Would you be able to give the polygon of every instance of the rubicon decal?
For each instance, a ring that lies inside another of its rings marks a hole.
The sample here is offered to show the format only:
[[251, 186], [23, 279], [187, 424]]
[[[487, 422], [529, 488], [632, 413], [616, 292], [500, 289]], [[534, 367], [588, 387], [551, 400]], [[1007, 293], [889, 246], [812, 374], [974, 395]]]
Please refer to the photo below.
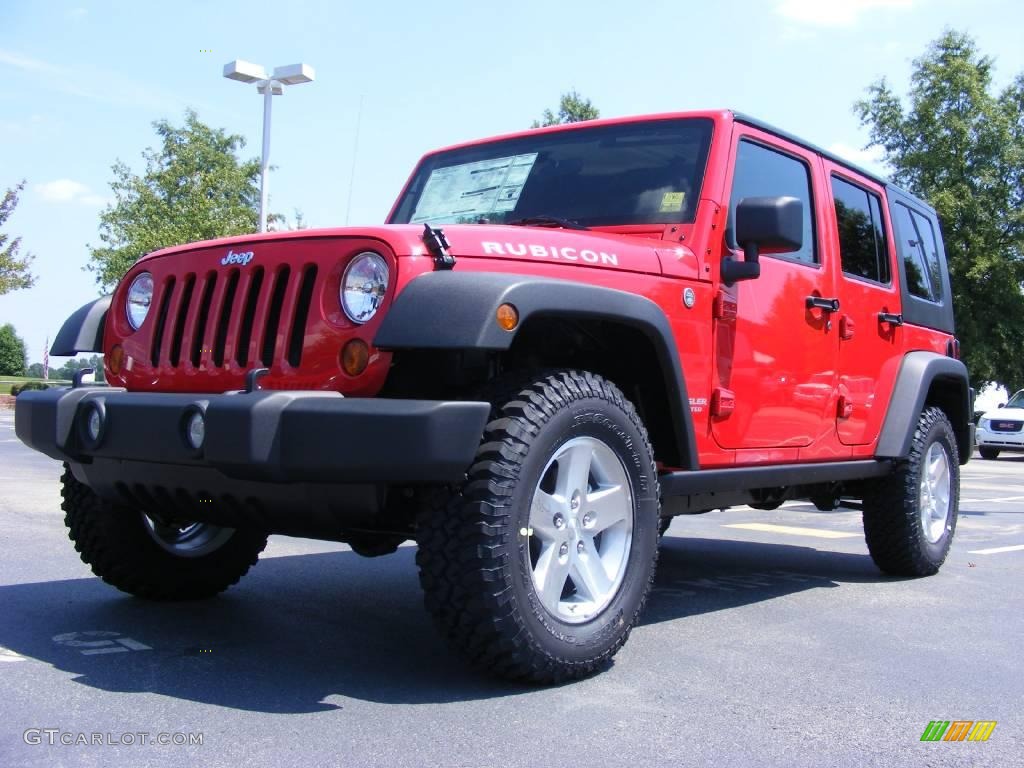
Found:
[[220, 263], [225, 266], [232, 264], [248, 265], [247, 264], [254, 259], [254, 252], [246, 252], [236, 253], [231, 250], [229, 250], [226, 256], [222, 259]]
[[998, 721], [930, 721], [920, 739], [922, 741], [988, 741]]
[[481, 245], [485, 254], [516, 256], [524, 256], [528, 255], [538, 258], [547, 258], [575, 262], [580, 261], [593, 264], [600, 264], [618, 266], [619, 262], [617, 254], [587, 249], [579, 249], [569, 246], [559, 247], [534, 244], [482, 241]]

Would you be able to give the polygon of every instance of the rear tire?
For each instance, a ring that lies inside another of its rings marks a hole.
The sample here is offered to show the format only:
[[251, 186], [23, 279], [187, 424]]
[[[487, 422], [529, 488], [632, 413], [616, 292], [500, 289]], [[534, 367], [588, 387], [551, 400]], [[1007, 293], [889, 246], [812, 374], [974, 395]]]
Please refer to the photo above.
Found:
[[422, 511], [417, 522], [419, 546], [417, 557], [427, 607], [450, 642], [475, 665], [508, 679], [550, 683], [586, 676], [607, 665], [626, 640], [641, 612], [652, 584], [656, 564], [660, 509], [656, 467], [646, 431], [630, 401], [610, 382], [590, 373], [562, 371], [535, 377], [496, 396], [477, 456], [462, 487]]
[[882, 571], [895, 576], [924, 576], [936, 573], [946, 558], [955, 532], [959, 500], [959, 460], [955, 435], [948, 419], [941, 409], [931, 406], [921, 413], [913, 439], [909, 457], [900, 463], [892, 474], [873, 482], [864, 497], [863, 518], [866, 542], [872, 558]]
[[997, 459], [1000, 454], [1000, 449], [984, 446], [979, 446], [979, 452], [982, 458], [990, 460]]
[[267, 541], [267, 534], [252, 530], [226, 528], [200, 523], [184, 526], [164, 525], [140, 511], [105, 501], [73, 476], [66, 465], [62, 480], [62, 506], [69, 535], [82, 559], [104, 581], [127, 593], [147, 599], [171, 601], [209, 598], [236, 583], [257, 560]]

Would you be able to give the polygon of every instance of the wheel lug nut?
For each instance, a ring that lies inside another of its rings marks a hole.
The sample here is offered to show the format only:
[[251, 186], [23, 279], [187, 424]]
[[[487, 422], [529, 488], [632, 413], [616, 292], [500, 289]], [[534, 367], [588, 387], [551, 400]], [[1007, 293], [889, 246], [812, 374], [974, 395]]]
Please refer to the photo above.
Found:
[[565, 520], [562, 514], [556, 514], [553, 519], [553, 524], [557, 529], [561, 529], [565, 527]]
[[580, 555], [581, 554], [583, 553], [585, 549], [585, 544], [581, 541], [580, 540], [577, 544], [577, 551]]
[[567, 555], [568, 551], [568, 543], [562, 543], [559, 550], [559, 555], [563, 557]]
[[594, 515], [591, 513], [586, 513], [583, 518], [583, 524], [585, 527], [589, 527], [593, 525], [594, 519]]

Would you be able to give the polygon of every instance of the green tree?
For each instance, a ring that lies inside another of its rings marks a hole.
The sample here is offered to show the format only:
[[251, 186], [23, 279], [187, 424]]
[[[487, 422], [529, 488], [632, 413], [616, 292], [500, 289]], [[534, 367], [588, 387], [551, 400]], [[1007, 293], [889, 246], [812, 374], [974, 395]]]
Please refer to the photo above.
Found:
[[600, 117], [600, 112], [592, 103], [574, 90], [571, 90], [561, 96], [557, 114], [549, 109], [544, 109], [541, 120], [532, 122], [531, 128], [535, 128], [561, 124], [592, 120]]
[[102, 383], [104, 380], [103, 357], [98, 355], [93, 355], [88, 358], [83, 359], [73, 358], [64, 363], [64, 365], [59, 368], [51, 370], [50, 375], [50, 379], [69, 380], [73, 378], [76, 372], [85, 368], [93, 368], [95, 372], [96, 381]]
[[25, 375], [30, 377], [39, 379], [43, 378], [44, 371], [41, 363], [34, 363], [29, 365], [26, 371]]
[[870, 130], [870, 146], [880, 146], [897, 182], [935, 206], [942, 225], [951, 276], [954, 308], [963, 355], [976, 388], [987, 382], [999, 382], [1012, 392], [1024, 385], [1024, 355], [1020, 354], [1024, 331], [1024, 295], [1020, 289], [1024, 276], [1024, 74], [1019, 74], [1009, 86], [995, 94], [992, 85], [993, 60], [981, 54], [972, 38], [963, 33], [948, 30], [915, 61], [906, 105], [883, 79], [869, 86], [867, 98], [855, 103], [855, 113]]
[[96, 273], [97, 282], [105, 289], [112, 287], [138, 258], [160, 248], [201, 240], [254, 232], [258, 226], [259, 180], [260, 165], [257, 159], [242, 161], [234, 154], [245, 145], [244, 138], [201, 123], [194, 111], [188, 110], [183, 127], [175, 126], [163, 119], [153, 124], [160, 141], [159, 147], [144, 150], [145, 171], [140, 177], [119, 159], [113, 166], [114, 180], [110, 183], [116, 201], [100, 215], [100, 248], [90, 247], [91, 259], [88, 269]]
[[[15, 290], [29, 288], [35, 283], [35, 278], [30, 271], [30, 265], [35, 257], [27, 252], [23, 258], [18, 255], [21, 242], [20, 236], [9, 241], [9, 235], [0, 232], [0, 296]], [[19, 194], [24, 189], [25, 181], [23, 180], [13, 188], [8, 188], [0, 202], [0, 227], [4, 224], [18, 204]]]
[[17, 335], [14, 326], [8, 323], [0, 327], [0, 375], [7, 375], [20, 376], [24, 375], [26, 364], [26, 349], [24, 341]]

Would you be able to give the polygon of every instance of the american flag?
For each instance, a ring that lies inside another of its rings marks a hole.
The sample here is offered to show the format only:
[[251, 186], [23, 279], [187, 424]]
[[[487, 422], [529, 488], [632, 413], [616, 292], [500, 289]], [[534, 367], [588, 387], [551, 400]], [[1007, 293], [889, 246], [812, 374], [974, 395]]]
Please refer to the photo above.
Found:
[[48, 381], [49, 365], [49, 357], [48, 353], [49, 343], [48, 336], [47, 336], [43, 354], [43, 379]]

